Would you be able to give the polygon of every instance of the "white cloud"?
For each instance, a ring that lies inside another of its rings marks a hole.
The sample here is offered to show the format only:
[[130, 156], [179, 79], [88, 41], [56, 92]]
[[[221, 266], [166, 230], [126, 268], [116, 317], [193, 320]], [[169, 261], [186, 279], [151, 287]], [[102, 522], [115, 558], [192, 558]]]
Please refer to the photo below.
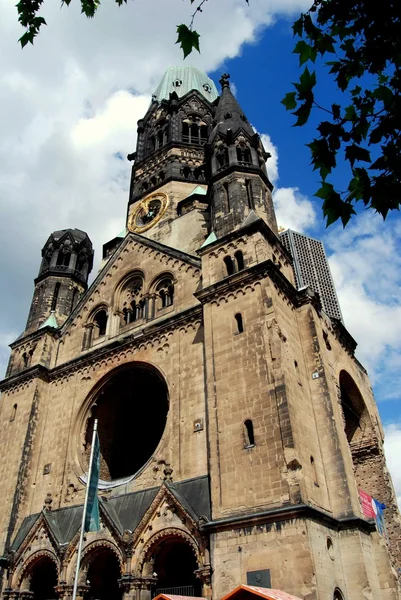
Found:
[[307, 230], [315, 225], [316, 221], [316, 214], [312, 203], [307, 197], [300, 193], [299, 188], [277, 188], [273, 194], [273, 198], [277, 219], [278, 225], [282, 227], [292, 229], [301, 232], [307, 232]]
[[330, 229], [323, 239], [330, 254], [330, 264], [346, 326], [358, 342], [357, 354], [363, 364], [367, 367], [376, 386], [380, 386], [380, 395], [377, 400], [401, 397], [399, 392], [401, 381], [400, 369], [401, 357], [401, 309], [400, 296], [401, 274], [401, 258], [397, 249], [399, 223], [390, 219], [386, 223], [369, 212], [360, 215], [343, 230], [340, 226]]
[[266, 166], [269, 178], [272, 184], [275, 185], [278, 180], [279, 176], [278, 171], [278, 151], [277, 146], [274, 145], [269, 135], [267, 134], [261, 134], [261, 140], [266, 151], [271, 155], [266, 162]]
[[399, 467], [401, 452], [401, 423], [394, 423], [386, 426], [385, 429], [385, 439], [384, 446], [387, 466], [391, 474], [398, 503], [401, 509], [401, 471]]

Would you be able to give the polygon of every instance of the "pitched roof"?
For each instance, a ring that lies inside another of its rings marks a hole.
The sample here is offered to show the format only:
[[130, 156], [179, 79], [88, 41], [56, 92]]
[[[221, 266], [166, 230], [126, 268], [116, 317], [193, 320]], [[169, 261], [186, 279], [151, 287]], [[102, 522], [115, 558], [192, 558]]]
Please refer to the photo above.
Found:
[[[121, 536], [125, 530], [134, 531], [149, 508], [160, 488], [155, 487], [127, 494], [112, 497], [107, 500], [102, 499], [100, 503], [101, 512], [105, 513]], [[15, 537], [11, 547], [12, 551], [17, 551], [41, 515], [47, 524], [59, 545], [69, 544], [79, 529], [82, 518], [83, 505], [77, 505], [52, 511], [43, 511], [29, 516], [24, 519]], [[208, 520], [211, 516], [209, 479], [207, 475], [175, 483], [165, 483], [166, 486], [192, 518], [196, 520], [202, 517]]]
[[302, 600], [298, 597], [296, 597], [285, 592], [275, 589], [245, 585], [241, 585], [223, 597], [222, 600], [250, 600], [251, 596], [258, 598], [262, 598], [266, 600]]

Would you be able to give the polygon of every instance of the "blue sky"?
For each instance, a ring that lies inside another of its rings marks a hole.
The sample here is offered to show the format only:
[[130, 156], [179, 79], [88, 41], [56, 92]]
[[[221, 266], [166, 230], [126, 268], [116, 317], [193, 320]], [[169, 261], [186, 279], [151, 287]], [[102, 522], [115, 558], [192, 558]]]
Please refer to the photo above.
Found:
[[[21, 50], [16, 42], [20, 34], [13, 0], [0, 0], [0, 55], [8, 57], [0, 66], [0, 99], [3, 109], [0, 115], [0, 204], [1, 208], [0, 237], [3, 251], [0, 255], [1, 296], [0, 301], [0, 369], [4, 372], [8, 357], [8, 346], [23, 330], [40, 261], [40, 250], [52, 230], [76, 226], [89, 232], [99, 261], [102, 244], [123, 229], [131, 165], [120, 158], [135, 149], [136, 122], [145, 112], [152, 94], [167, 66], [182, 62], [181, 51], [175, 44], [175, 26], [181, 22], [189, 22], [191, 8], [188, 0], [136, 0], [119, 9], [111, 0], [105, 1], [92, 21], [80, 16], [79, 4], [74, 0], [68, 9], [48, 0], [42, 9], [49, 26], [44, 28], [34, 46]], [[330, 260], [347, 328], [359, 343], [358, 356], [370, 371], [383, 422], [387, 428], [387, 445], [393, 476], [401, 494], [401, 474], [396, 469], [401, 443], [401, 410], [399, 398], [401, 357], [401, 314], [400, 297], [401, 261], [399, 256], [401, 221], [398, 214], [391, 215], [385, 224], [369, 211], [363, 211], [344, 231], [339, 224], [325, 229], [319, 202], [312, 197], [318, 186], [318, 176], [310, 168], [309, 149], [304, 146], [315, 136], [314, 125], [322, 118], [318, 113], [307, 127], [293, 128], [294, 119], [279, 102], [299, 75], [298, 57], [292, 53], [294, 42], [290, 24], [309, 4], [309, 0], [252, 0], [249, 7], [244, 0], [209, 0], [194, 24], [201, 34], [201, 55], [193, 54], [187, 61], [210, 73], [216, 82], [224, 71], [230, 72], [232, 85], [247, 116], [262, 136], [272, 156], [267, 167], [276, 188], [275, 199], [279, 223], [323, 239]], [[318, 94], [321, 105], [330, 105], [338, 98], [329, 78], [322, 73]], [[347, 168], [340, 164], [335, 177], [341, 189], [347, 184]]]

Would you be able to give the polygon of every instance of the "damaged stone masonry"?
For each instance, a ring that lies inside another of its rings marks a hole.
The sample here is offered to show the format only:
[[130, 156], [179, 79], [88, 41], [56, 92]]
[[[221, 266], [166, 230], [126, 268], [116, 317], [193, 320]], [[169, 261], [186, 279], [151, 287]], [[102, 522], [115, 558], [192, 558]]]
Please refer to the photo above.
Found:
[[[161, 593], [218, 600], [241, 584], [276, 588], [308, 600], [398, 600], [401, 539], [400, 516], [383, 452], [383, 431], [366, 371], [354, 357], [356, 344], [340, 319], [326, 313], [313, 285], [296, 289], [294, 262], [278, 233], [266, 163], [267, 153], [230, 89], [228, 75], [222, 76], [220, 96], [213, 81], [193, 67], [168, 68], [139, 127], [136, 151], [127, 156], [133, 165], [125, 230], [103, 246], [103, 263], [91, 286], [87, 285], [94, 258], [89, 236], [78, 228], [54, 231], [44, 245], [26, 328], [12, 345], [7, 375], [0, 385], [1, 493], [0, 500], [0, 598], [42, 600], [71, 598], [93, 423], [97, 418], [101, 451], [100, 532], [85, 534], [78, 592], [79, 600], [148, 600]], [[379, 535], [374, 524], [363, 517], [358, 496], [359, 488], [384, 503], [388, 540]]]

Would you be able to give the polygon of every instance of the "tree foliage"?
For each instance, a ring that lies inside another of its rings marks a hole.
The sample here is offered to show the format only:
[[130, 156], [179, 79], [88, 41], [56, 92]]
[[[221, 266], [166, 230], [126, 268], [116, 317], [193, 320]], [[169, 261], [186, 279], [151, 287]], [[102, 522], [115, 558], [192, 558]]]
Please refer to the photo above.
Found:
[[[294, 52], [299, 55], [299, 65], [305, 66], [298, 82], [294, 83], [295, 90], [286, 95], [281, 103], [296, 116], [295, 126], [303, 126], [309, 119], [312, 109], [323, 110], [327, 118], [317, 125], [318, 136], [309, 143], [313, 168], [320, 172], [321, 186], [315, 195], [323, 200], [323, 210], [328, 225], [341, 218], [344, 227], [355, 212], [355, 204], [361, 201], [365, 207], [373, 209], [385, 218], [390, 210], [399, 209], [401, 194], [401, 14], [399, 0], [383, 0], [379, 5], [365, 0], [315, 0], [313, 6], [294, 23], [293, 28], [297, 41]], [[335, 103], [327, 107], [320, 106], [316, 99], [317, 79], [315, 71], [310, 71], [309, 66], [318, 61], [323, 61], [341, 94], [342, 105]], [[341, 158], [349, 164], [352, 174], [346, 191], [337, 190], [328, 180]]]
[[[401, 19], [400, 0], [382, 0], [379, 5], [365, 0], [314, 0], [313, 6], [292, 25], [297, 41], [293, 52], [299, 55], [299, 62], [302, 72], [294, 85], [295, 91], [287, 93], [282, 103], [296, 118], [295, 126], [304, 126], [309, 120], [312, 110], [324, 111], [325, 117], [317, 127], [318, 135], [307, 145], [310, 149], [313, 168], [320, 173], [321, 185], [315, 196], [323, 200], [323, 210], [328, 225], [341, 218], [344, 227], [355, 212], [356, 202], [362, 202], [365, 207], [373, 209], [385, 218], [390, 210], [399, 209], [401, 194]], [[44, 0], [19, 0], [17, 7], [19, 21], [26, 31], [19, 40], [22, 46], [33, 42], [45, 20], [39, 13]], [[185, 58], [194, 50], [200, 51], [199, 34], [193, 27], [196, 15], [202, 12], [206, 0], [188, 0], [195, 8], [189, 25], [181, 24], [177, 26], [177, 41]], [[340, 93], [341, 103], [323, 107], [316, 100], [318, 86], [317, 75], [312, 66], [316, 63], [326, 67]], [[338, 190], [328, 181], [340, 160], [348, 163], [352, 174], [346, 190]], [[93, 18], [101, 0], [80, 0], [82, 13]], [[120, 6], [128, 0], [114, 0]], [[69, 6], [71, 0], [62, 0], [62, 4]]]

